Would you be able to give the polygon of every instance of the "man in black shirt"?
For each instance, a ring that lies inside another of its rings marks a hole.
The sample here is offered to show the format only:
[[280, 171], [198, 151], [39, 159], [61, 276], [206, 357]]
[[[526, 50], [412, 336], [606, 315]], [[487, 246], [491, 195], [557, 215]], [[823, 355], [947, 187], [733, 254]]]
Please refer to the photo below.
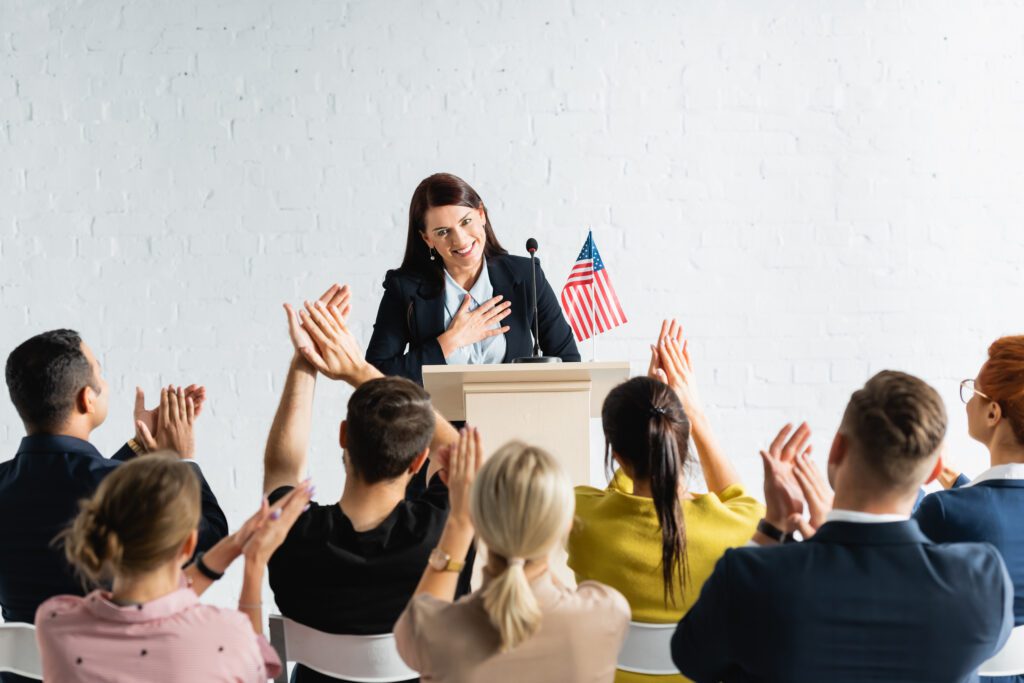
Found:
[[[458, 432], [432, 409], [428, 395], [421, 387], [403, 378], [385, 377], [364, 359], [361, 350], [344, 325], [347, 312], [348, 289], [335, 290], [301, 312], [301, 319], [287, 306], [291, 336], [296, 350], [268, 440], [264, 464], [264, 490], [273, 502], [299, 483], [305, 470], [314, 391], [317, 374], [348, 382], [356, 389], [348, 404], [347, 418], [341, 422], [339, 438], [346, 475], [343, 494], [337, 504], [311, 504], [269, 563], [270, 585], [282, 614], [296, 621], [324, 632], [361, 635], [390, 633], [416, 586], [442, 532], [448, 513], [448, 490], [438, 474], [443, 458], [427, 456], [458, 440]], [[424, 466], [428, 466], [426, 491], [406, 499], [407, 482]], [[335, 680], [301, 666], [296, 668], [296, 682]]]
[[[54, 330], [37, 335], [18, 346], [7, 359], [5, 376], [10, 395], [27, 431], [13, 460], [0, 463], [0, 545], [0, 604], [5, 622], [33, 622], [38, 604], [57, 594], [84, 595], [83, 586], [66, 563], [62, 550], [53, 546], [53, 539], [77, 514], [79, 500], [91, 496], [103, 478], [121, 463], [149, 447], [174, 449], [186, 460], [194, 457], [191, 437], [160, 428], [157, 409], [146, 412], [140, 391], [136, 401], [137, 440], [132, 438], [112, 459], [105, 459], [88, 440], [91, 434], [106, 419], [109, 388], [93, 353], [74, 330]], [[196, 467], [202, 486], [202, 516], [199, 529], [199, 551], [208, 549], [227, 534], [227, 522], [215, 497]], [[197, 414], [204, 394], [201, 388], [175, 390], [183, 400], [191, 400]]]

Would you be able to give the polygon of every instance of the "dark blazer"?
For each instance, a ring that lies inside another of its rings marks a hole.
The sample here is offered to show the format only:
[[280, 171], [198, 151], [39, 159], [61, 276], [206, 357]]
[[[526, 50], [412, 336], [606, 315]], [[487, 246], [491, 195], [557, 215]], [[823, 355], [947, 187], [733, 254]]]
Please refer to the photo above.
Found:
[[870, 524], [829, 521], [808, 542], [761, 548], [747, 547], [727, 551], [704, 586], [699, 599], [679, 623], [672, 640], [672, 658], [683, 674], [695, 681], [785, 681], [789, 683], [860, 683], [866, 681], [941, 683], [977, 680], [976, 668], [1001, 648], [1012, 628], [1013, 588], [997, 549], [982, 543], [935, 545], [922, 534], [915, 521]]
[[[366, 359], [386, 375], [402, 376], [422, 384], [422, 365], [446, 365], [437, 337], [444, 332], [444, 286], [400, 270], [389, 270], [384, 279], [385, 293], [380, 303], [372, 337], [366, 351]], [[506, 350], [504, 362], [532, 354], [533, 342], [532, 332], [533, 314], [531, 299], [531, 267], [529, 258], [500, 254], [487, 260], [487, 267], [494, 294], [504, 296], [504, 301], [512, 301], [511, 314], [502, 322], [511, 328], [505, 334]], [[581, 361], [571, 330], [563, 315], [559, 304], [537, 261], [537, 294], [540, 346], [545, 355], [561, 357], [565, 361]]]
[[[123, 461], [133, 458], [135, 453], [126, 445], [111, 459], [103, 458], [90, 442], [69, 436], [55, 435], [33, 435], [22, 439], [18, 452], [13, 459], [0, 464], [0, 604], [5, 621], [32, 623], [39, 604], [53, 596], [62, 594], [85, 595], [83, 586], [64, 559], [63, 551], [51, 545], [52, 540], [77, 514], [79, 500], [91, 496], [101, 481]], [[207, 550], [228, 533], [227, 521], [197, 465], [193, 467], [200, 479], [202, 512], [199, 529], [198, 550]]]
[[914, 515], [924, 534], [937, 543], [966, 542], [990, 542], [1001, 554], [1014, 585], [1015, 593], [1014, 612], [1016, 625], [1024, 625], [1024, 522], [1024, 479], [993, 479], [978, 482], [977, 484], [940, 491], [927, 495], [922, 501]]

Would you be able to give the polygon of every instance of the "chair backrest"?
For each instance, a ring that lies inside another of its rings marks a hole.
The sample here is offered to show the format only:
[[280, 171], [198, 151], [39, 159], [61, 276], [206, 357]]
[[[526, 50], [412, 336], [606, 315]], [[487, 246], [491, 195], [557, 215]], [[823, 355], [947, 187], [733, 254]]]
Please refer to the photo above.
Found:
[[617, 668], [628, 672], [651, 675], [663, 675], [678, 674], [679, 670], [672, 661], [670, 649], [670, 642], [677, 624], [673, 623], [658, 624], [630, 621], [627, 636], [619, 654]]
[[994, 656], [982, 665], [979, 670], [980, 675], [989, 677], [1012, 676], [1024, 674], [1024, 625], [1014, 628], [1007, 642], [999, 653]]
[[42, 665], [35, 634], [35, 628], [32, 624], [20, 623], [0, 623], [0, 672], [8, 672], [34, 679], [42, 680]]
[[299, 663], [322, 674], [360, 683], [391, 683], [416, 679], [419, 674], [408, 668], [398, 655], [394, 637], [391, 633], [365, 636], [329, 634], [298, 623], [279, 615], [270, 615], [269, 620], [271, 642], [282, 662], [282, 674], [275, 680], [284, 683], [287, 679], [285, 664], [290, 661]]

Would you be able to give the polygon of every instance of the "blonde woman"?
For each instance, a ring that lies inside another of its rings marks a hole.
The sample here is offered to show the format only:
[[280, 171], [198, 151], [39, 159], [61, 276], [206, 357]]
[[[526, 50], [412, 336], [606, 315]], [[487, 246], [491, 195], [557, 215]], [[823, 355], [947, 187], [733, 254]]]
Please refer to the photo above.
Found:
[[[260, 592], [265, 565], [311, 497], [311, 486], [303, 485], [271, 508], [266, 503], [240, 530], [224, 539], [185, 571], [181, 568], [195, 550], [200, 510], [199, 480], [188, 464], [170, 455], [152, 454], [122, 465], [105, 478], [92, 498], [82, 502], [81, 511], [63, 537], [66, 557], [81, 576], [93, 583], [112, 581], [112, 591], [96, 590], [83, 597], [67, 595], [50, 598], [39, 607], [35, 621], [46, 681], [117, 681], [127, 683], [147, 681], [263, 681], [280, 673], [280, 661], [261, 634]], [[246, 559], [239, 611], [200, 604], [197, 596], [240, 554]]]
[[[412, 600], [395, 626], [399, 653], [408, 666], [420, 672], [422, 681], [472, 683], [613, 681], [616, 659], [626, 632], [630, 611], [626, 601], [618, 591], [596, 582], [583, 582], [574, 591], [561, 585], [548, 568], [549, 555], [568, 533], [574, 513], [574, 494], [570, 482], [555, 460], [544, 451], [515, 441], [503, 446], [481, 467], [483, 451], [477, 430], [464, 428], [446, 469], [452, 507], [444, 532]], [[474, 529], [488, 549], [482, 588], [452, 604], [459, 569], [472, 541]]]

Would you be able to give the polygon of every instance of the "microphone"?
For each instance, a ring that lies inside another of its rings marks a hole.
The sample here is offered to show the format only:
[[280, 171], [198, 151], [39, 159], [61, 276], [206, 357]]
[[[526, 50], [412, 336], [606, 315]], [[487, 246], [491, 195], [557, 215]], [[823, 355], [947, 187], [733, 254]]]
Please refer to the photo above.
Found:
[[532, 294], [533, 326], [531, 331], [534, 339], [533, 352], [531, 356], [517, 358], [513, 359], [512, 363], [542, 363], [561, 362], [561, 358], [541, 355], [539, 340], [539, 319], [536, 286], [536, 264], [535, 255], [538, 249], [538, 243], [536, 239], [531, 237], [526, 241], [526, 249], [530, 256], [531, 262], [532, 284], [531, 288]]

